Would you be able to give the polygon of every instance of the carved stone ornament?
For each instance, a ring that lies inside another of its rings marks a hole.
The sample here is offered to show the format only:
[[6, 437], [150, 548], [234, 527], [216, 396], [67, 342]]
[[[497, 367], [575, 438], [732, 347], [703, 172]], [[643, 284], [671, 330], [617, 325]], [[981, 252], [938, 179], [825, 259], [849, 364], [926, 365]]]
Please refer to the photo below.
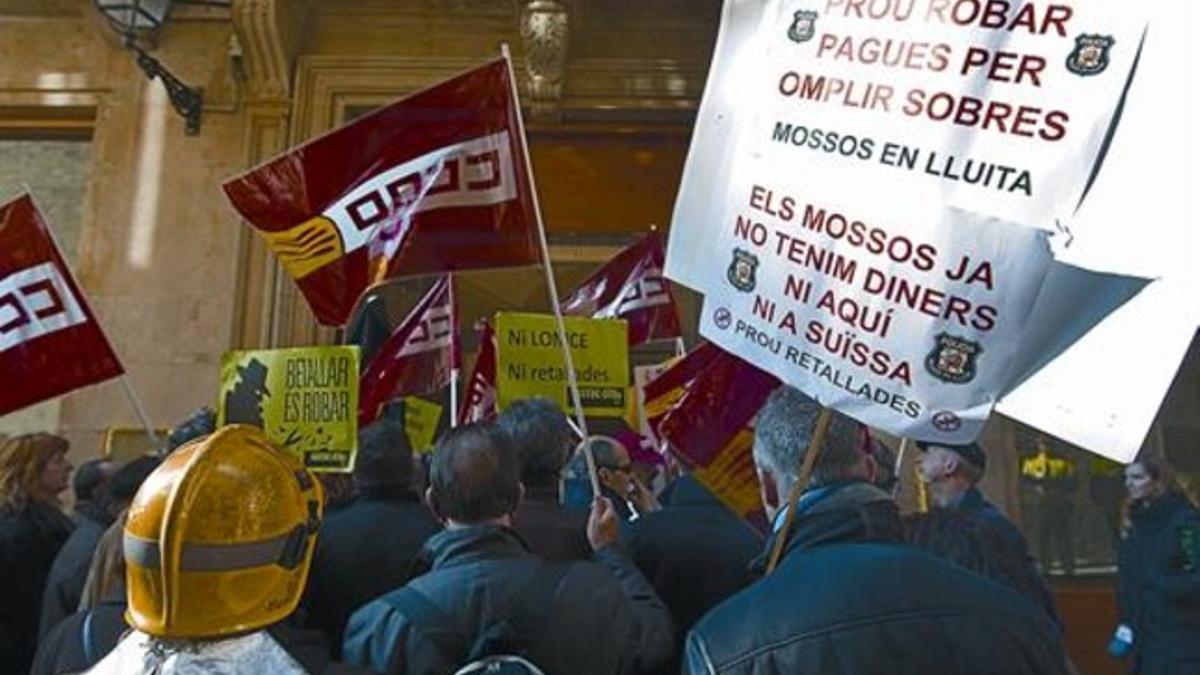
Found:
[[252, 99], [285, 100], [290, 96], [291, 72], [311, 0], [233, 0], [232, 15], [236, 32], [243, 47]]
[[558, 119], [561, 115], [561, 103], [569, 42], [569, 19], [567, 7], [561, 0], [522, 0], [520, 14], [520, 33], [524, 50], [527, 75], [526, 83], [527, 101], [532, 117]]

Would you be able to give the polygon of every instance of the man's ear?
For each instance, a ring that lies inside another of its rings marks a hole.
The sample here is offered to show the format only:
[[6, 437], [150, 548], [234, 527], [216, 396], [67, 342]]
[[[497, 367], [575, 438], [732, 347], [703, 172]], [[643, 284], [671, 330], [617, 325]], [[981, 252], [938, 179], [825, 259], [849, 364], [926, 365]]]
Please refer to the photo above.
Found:
[[868, 482], [876, 483], [881, 473], [881, 467], [875, 457], [871, 455], [862, 455], [860, 461], [863, 467], [863, 471]]
[[756, 467], [756, 471], [760, 490], [760, 497], [763, 503], [765, 510], [770, 514], [774, 514], [779, 508], [779, 497], [777, 485], [772, 477], [761, 469]]
[[444, 524], [446, 520], [440, 511], [440, 509], [435, 495], [431, 487], [427, 487], [424, 494], [426, 504], [435, 517], [435, 519]]
[[941, 475], [948, 478], [956, 474], [961, 467], [962, 458], [954, 453], [946, 452], [943, 457], [942, 462], [942, 468]]

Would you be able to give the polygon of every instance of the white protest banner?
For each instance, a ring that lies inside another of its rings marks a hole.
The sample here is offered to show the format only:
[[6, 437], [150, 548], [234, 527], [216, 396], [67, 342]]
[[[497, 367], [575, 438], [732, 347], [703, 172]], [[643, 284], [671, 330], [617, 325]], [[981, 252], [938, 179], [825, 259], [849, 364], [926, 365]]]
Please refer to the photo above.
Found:
[[757, 184], [823, 196], [833, 193], [891, 203], [941, 204], [1053, 231], [1056, 217], [1069, 215], [1079, 202], [1135, 61], [1145, 22], [1140, 3], [1103, 3], [1066, 0], [1054, 3], [989, 0], [746, 0], [726, 3], [723, 25], [673, 220], [667, 276], [702, 291], [713, 262], [708, 239], [696, 232], [709, 229], [714, 216], [729, 218], [730, 206]]
[[[1017, 373], [1016, 347], [1051, 260], [1044, 232], [1074, 210], [1085, 191], [1136, 60], [1145, 23], [1137, 3], [1015, 2], [1004, 0], [739, 0], [728, 2], [673, 219], [666, 275], [707, 295], [701, 333], [828, 404], [893, 433], [920, 439], [960, 442], [974, 438], [994, 402]], [[770, 317], [770, 302], [777, 312], [795, 311], [794, 326]], [[760, 281], [751, 287], [744, 275], [753, 266]]]
[[1051, 258], [1045, 232], [947, 209], [941, 218], [917, 211], [912, 220], [893, 221], [884, 205], [863, 203], [850, 212], [811, 205], [772, 217], [755, 212], [756, 195], [748, 196], [746, 212], [731, 228], [733, 242], [727, 253], [725, 283], [708, 291], [701, 316], [701, 335], [829, 405], [868, 424], [908, 438], [956, 443], [975, 439], [1001, 390], [1009, 383], [1021, 335]]

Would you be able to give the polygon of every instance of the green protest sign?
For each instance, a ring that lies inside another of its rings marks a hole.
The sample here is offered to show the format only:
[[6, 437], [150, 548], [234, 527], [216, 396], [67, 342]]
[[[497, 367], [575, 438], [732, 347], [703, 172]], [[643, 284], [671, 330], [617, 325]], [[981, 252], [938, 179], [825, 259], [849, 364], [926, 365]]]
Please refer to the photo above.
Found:
[[272, 440], [301, 458], [305, 465], [313, 471], [346, 472], [352, 471], [357, 444], [357, 415], [359, 379], [359, 348], [354, 345], [289, 349], [227, 352], [222, 361], [218, 416], [218, 424], [248, 424], [262, 428]]

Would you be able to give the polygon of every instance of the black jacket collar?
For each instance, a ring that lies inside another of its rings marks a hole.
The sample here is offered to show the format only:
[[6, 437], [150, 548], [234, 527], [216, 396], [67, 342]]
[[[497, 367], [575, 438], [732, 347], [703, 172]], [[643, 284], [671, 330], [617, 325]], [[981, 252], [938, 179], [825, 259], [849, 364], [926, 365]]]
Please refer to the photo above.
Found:
[[[792, 522], [783, 556], [821, 546], [854, 543], [897, 543], [903, 540], [902, 527], [897, 507], [889, 495], [866, 481], [853, 481], [821, 487], [827, 492], [814, 502], [809, 503]], [[751, 568], [760, 574], [764, 572], [767, 559], [780, 533], [775, 531], [767, 541], [764, 554], [753, 562]]]
[[1130, 511], [1130, 517], [1135, 526], [1152, 530], [1158, 530], [1166, 526], [1174, 520], [1179, 512], [1188, 507], [1189, 503], [1185, 497], [1175, 492], [1169, 492], [1159, 497], [1142, 503]]
[[405, 485], [370, 485], [356, 487], [356, 492], [355, 501], [391, 501], [418, 502], [419, 498], [413, 490]]
[[445, 530], [433, 536], [427, 541], [420, 557], [428, 561], [434, 570], [497, 559], [531, 555], [528, 546], [515, 532], [508, 528], [494, 525], [481, 525]]

